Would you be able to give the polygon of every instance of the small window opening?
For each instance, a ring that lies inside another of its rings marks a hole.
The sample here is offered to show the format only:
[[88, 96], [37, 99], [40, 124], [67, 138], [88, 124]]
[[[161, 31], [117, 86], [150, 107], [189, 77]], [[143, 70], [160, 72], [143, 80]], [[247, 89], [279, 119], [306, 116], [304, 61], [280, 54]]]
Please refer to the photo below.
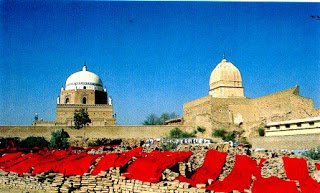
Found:
[[68, 104], [69, 102], [69, 98], [65, 98], [65, 104]]
[[86, 89], [86, 86], [84, 86], [83, 89]]
[[290, 124], [286, 124], [285, 126], [286, 128], [290, 128]]
[[83, 97], [82, 102], [84, 104], [86, 104], [86, 97]]

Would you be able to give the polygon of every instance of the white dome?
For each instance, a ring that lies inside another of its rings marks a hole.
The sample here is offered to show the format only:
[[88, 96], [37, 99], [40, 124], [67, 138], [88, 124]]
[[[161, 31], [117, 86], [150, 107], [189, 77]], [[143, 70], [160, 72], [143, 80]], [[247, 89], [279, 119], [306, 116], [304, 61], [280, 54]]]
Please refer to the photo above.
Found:
[[101, 80], [99, 76], [94, 73], [87, 71], [87, 69], [86, 65], [84, 65], [82, 71], [81, 71], [74, 73], [68, 77], [66, 81], [65, 90], [85, 89], [96, 90], [103, 91], [103, 85]]

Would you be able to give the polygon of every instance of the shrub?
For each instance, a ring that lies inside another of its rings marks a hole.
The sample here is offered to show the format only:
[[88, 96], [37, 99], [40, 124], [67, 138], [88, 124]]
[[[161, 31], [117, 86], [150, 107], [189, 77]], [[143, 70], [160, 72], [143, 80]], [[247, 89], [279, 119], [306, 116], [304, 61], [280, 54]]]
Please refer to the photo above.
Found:
[[224, 138], [226, 134], [227, 133], [225, 129], [217, 129], [213, 131], [212, 135], [215, 137]]
[[169, 136], [171, 137], [169, 138], [181, 138], [182, 136], [183, 131], [182, 130], [178, 128], [173, 128], [175, 129], [170, 130]]
[[259, 137], [260, 136], [265, 136], [265, 130], [262, 128], [258, 128]]
[[160, 143], [160, 147], [162, 150], [166, 150], [167, 151], [176, 149], [177, 145], [174, 141], [175, 140], [173, 140], [169, 138], [164, 138], [162, 142]]
[[193, 130], [195, 131], [188, 133], [190, 132], [182, 132], [181, 137], [182, 138], [191, 138], [196, 137], [196, 135], [197, 131]]
[[178, 128], [175, 128], [171, 130], [170, 129], [169, 138], [177, 139], [182, 138], [189, 138], [196, 137], [196, 135], [197, 131], [195, 130], [189, 133], [190, 132], [185, 132]]
[[9, 137], [5, 138], [0, 138], [0, 148], [10, 148], [18, 146], [20, 142], [20, 138], [16, 137]]
[[42, 148], [47, 147], [49, 146], [49, 142], [43, 137], [39, 137], [31, 136], [29, 137], [28, 137], [20, 141], [22, 142], [19, 143], [19, 147], [24, 148], [30, 148], [37, 147]]
[[65, 149], [69, 147], [68, 137], [69, 138], [70, 138], [69, 134], [62, 129], [58, 130], [54, 132], [52, 132], [51, 137], [50, 143], [49, 147], [54, 148], [61, 149]]
[[229, 132], [224, 136], [221, 138], [225, 141], [235, 141], [235, 137], [233, 133], [234, 132]]
[[319, 160], [320, 158], [320, 147], [316, 148], [310, 150], [303, 154], [306, 156], [314, 160]]
[[198, 126], [197, 129], [198, 132], [204, 133], [206, 130], [205, 128]]

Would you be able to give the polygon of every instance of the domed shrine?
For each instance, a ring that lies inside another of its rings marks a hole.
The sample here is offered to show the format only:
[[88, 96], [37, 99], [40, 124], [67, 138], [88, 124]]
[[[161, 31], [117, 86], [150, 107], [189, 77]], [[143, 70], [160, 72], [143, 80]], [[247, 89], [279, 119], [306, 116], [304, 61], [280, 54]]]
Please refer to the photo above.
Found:
[[209, 91], [209, 95], [218, 98], [240, 97], [244, 97], [244, 92], [242, 84], [242, 80], [240, 72], [237, 67], [236, 67], [230, 62], [226, 60], [228, 59], [223, 58], [219, 64], [215, 67], [211, 74], [210, 78], [209, 87], [210, 87]]
[[60, 96], [57, 99], [56, 120], [56, 124], [66, 125], [73, 126], [73, 119], [75, 110], [83, 108], [86, 109], [90, 117], [92, 126], [115, 125], [115, 119], [113, 114], [112, 101], [107, 92], [106, 88], [104, 88], [101, 80], [99, 76], [94, 73], [87, 70], [87, 66], [85, 64], [81, 71], [71, 74], [67, 79], [65, 84], [65, 88], [61, 88]]
[[210, 76], [209, 85], [209, 95], [191, 101], [184, 104], [183, 111], [183, 117], [181, 121], [183, 125], [190, 125], [195, 127], [200, 126], [208, 129], [207, 134], [209, 138], [212, 130], [224, 128], [242, 129], [246, 131], [246, 135], [248, 136], [256, 134], [255, 130], [269, 123], [283, 121], [314, 117], [319, 116], [320, 112], [319, 109], [314, 108], [312, 100], [299, 95], [299, 87], [297, 86], [281, 91], [267, 95], [255, 98], [249, 98], [244, 96], [244, 89], [242, 83], [242, 77], [238, 68], [233, 64], [223, 57], [221, 61], [216, 65]]

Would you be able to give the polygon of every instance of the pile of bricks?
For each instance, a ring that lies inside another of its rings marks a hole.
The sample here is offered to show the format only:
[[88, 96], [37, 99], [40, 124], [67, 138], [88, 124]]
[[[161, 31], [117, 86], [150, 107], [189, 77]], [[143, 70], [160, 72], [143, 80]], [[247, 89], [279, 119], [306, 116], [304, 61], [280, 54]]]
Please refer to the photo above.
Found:
[[[24, 174], [23, 176], [19, 176], [15, 173], [0, 171], [0, 193], [2, 189], [13, 189], [22, 190], [19, 192], [59, 192], [64, 193], [73, 192], [77, 193], [94, 192], [104, 192], [113, 193], [117, 192], [134, 193], [158, 192], [161, 193], [186, 193], [209, 192], [204, 189], [205, 184], [198, 184], [197, 187], [192, 187], [187, 183], [176, 181], [175, 178], [179, 175], [188, 177], [198, 168], [203, 164], [204, 157], [208, 149], [216, 149], [228, 151], [227, 159], [223, 171], [219, 176], [219, 180], [223, 180], [231, 171], [234, 165], [234, 159], [236, 154], [245, 154], [244, 148], [233, 148], [224, 144], [220, 145], [213, 144], [209, 146], [185, 145], [179, 145], [176, 150], [181, 151], [191, 150], [193, 154], [187, 162], [181, 162], [174, 168], [166, 169], [163, 173], [161, 182], [155, 183], [142, 182], [138, 180], [127, 179], [121, 175], [124, 171], [120, 170], [120, 168], [112, 168], [107, 171], [101, 171], [98, 175], [94, 176], [90, 174], [90, 171], [82, 176], [70, 176], [68, 177], [58, 173], [44, 173], [33, 176], [29, 174]], [[266, 158], [274, 157], [266, 162], [262, 169], [262, 174], [264, 177], [273, 176], [277, 176], [282, 179], [286, 179], [285, 173], [281, 157], [282, 156], [281, 152], [278, 152], [276, 157], [269, 152], [257, 153], [252, 152], [252, 158], [258, 160], [263, 157]], [[320, 171], [316, 170], [314, 165], [315, 161], [308, 159], [309, 172], [316, 180], [320, 181]], [[127, 149], [124, 146], [120, 146], [110, 152], [122, 152]], [[92, 150], [91, 154], [102, 153], [102, 149]], [[155, 146], [149, 146], [149, 150], [158, 148]]]

